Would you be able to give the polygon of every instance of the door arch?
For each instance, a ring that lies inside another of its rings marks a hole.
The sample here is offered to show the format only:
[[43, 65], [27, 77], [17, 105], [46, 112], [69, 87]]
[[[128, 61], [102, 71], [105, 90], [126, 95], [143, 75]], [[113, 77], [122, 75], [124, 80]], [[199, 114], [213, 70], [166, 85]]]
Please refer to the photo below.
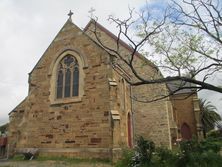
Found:
[[182, 139], [189, 140], [193, 137], [192, 136], [190, 128], [188, 124], [187, 123], [183, 123], [181, 127], [181, 133]]

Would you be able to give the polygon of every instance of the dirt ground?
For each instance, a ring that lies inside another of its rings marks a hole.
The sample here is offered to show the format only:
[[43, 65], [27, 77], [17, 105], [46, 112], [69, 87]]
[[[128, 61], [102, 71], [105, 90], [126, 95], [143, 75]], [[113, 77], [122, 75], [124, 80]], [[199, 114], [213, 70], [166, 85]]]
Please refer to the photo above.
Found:
[[86, 162], [76, 163], [75, 164], [67, 162], [61, 161], [37, 161], [34, 160], [30, 161], [0, 161], [0, 167], [111, 167], [113, 166], [109, 164], [97, 163], [90, 163]]

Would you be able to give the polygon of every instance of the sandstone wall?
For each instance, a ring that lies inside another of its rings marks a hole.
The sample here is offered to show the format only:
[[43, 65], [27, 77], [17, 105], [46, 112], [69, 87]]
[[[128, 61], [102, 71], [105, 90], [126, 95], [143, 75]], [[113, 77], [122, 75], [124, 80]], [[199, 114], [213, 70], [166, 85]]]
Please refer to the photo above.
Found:
[[[16, 128], [17, 122], [11, 122], [13, 127], [9, 131], [18, 131], [20, 128], [22, 132], [19, 139], [16, 144], [16, 148], [39, 148], [44, 153], [63, 155], [67, 154], [71, 156], [110, 157], [112, 145], [112, 136], [110, 110], [110, 100], [108, 79], [110, 74], [109, 58], [103, 50], [95, 43], [91, 40], [77, 27], [67, 20], [67, 22], [52, 43], [48, 48], [33, 70], [30, 74], [29, 83], [29, 94], [27, 99], [24, 122], [22, 123], [21, 127]], [[54, 64], [60, 55], [68, 50], [71, 50], [84, 57], [82, 60], [84, 65], [83, 70], [84, 76], [83, 85], [83, 96], [76, 101], [65, 102], [55, 103], [57, 102], [52, 100], [55, 93], [52, 88], [51, 90], [53, 74], [52, 70]]]
[[[197, 136], [197, 123], [195, 114], [194, 109], [194, 101], [193, 101], [195, 96], [196, 96], [195, 94], [190, 96], [191, 95], [184, 93], [186, 94], [179, 94], [172, 96], [172, 99], [174, 111], [174, 115], [176, 122], [176, 123], [178, 127], [178, 133], [180, 139], [181, 137], [181, 126], [185, 123], [189, 125], [191, 132], [194, 135], [192, 136]], [[199, 113], [199, 110], [196, 111]]]
[[[68, 20], [64, 26], [50, 45], [32, 71], [29, 77], [29, 92], [28, 96], [10, 115], [9, 136], [11, 145], [16, 147], [17, 150], [25, 148], [39, 148], [42, 155], [59, 155], [87, 157], [100, 157], [98, 158], [110, 157], [121, 147], [129, 146], [133, 143], [133, 139], [137, 136], [143, 135], [145, 138], [153, 140], [156, 144], [171, 147], [171, 128], [173, 124], [171, 103], [165, 100], [149, 103], [142, 103], [137, 100], [151, 100], [157, 97], [165, 94], [167, 90], [165, 84], [157, 84], [133, 87], [129, 86], [124, 79], [125, 78], [136, 80], [131, 71], [119, 60], [114, 68], [111, 67], [110, 57], [98, 43], [94, 42], [95, 38], [90, 31], [83, 32]], [[62, 55], [71, 52], [79, 56], [78, 60], [82, 62], [82, 74], [80, 84], [82, 89], [78, 98], [72, 99], [57, 100], [55, 97], [55, 85], [56, 81], [55, 72], [55, 64]], [[134, 62], [134, 66], [141, 75], [148, 78], [153, 77], [161, 77], [159, 72], [152, 63], [138, 55], [137, 55]], [[100, 35], [103, 42], [110, 47], [115, 46], [115, 41], [105, 32], [101, 30]], [[120, 53], [126, 57], [131, 51], [125, 47], [121, 46]], [[87, 33], [91, 38], [86, 35]]]
[[27, 98], [26, 98], [10, 113], [9, 114], [9, 121], [10, 121], [8, 129], [8, 137], [9, 151], [11, 156], [15, 150], [15, 149], [17, 146], [17, 141], [20, 140], [23, 142], [21, 136], [23, 134], [22, 129], [23, 126], [26, 121], [25, 120], [26, 114], [27, 116], [26, 108], [27, 102]]
[[[111, 93], [110, 103], [111, 109], [112, 110], [114, 114], [113, 124], [113, 128], [114, 132], [117, 125], [117, 128], [119, 128], [115, 136], [113, 136], [114, 148], [117, 147], [125, 147], [130, 146], [128, 139], [129, 137], [132, 141], [133, 136], [132, 135], [133, 131], [132, 130], [132, 118], [131, 118], [130, 119], [130, 123], [128, 123], [128, 116], [132, 117], [131, 108], [130, 90], [130, 86], [125, 81], [121, 75], [124, 75], [120, 70], [121, 69], [115, 69], [117, 70], [113, 70], [113, 73], [112, 82], [116, 83], [116, 85], [112, 85], [110, 93]], [[119, 115], [120, 119], [115, 119], [115, 115], [116, 111]], [[128, 132], [129, 125], [131, 129], [131, 130], [132, 131]], [[130, 137], [130, 134], [127, 133], [132, 133]]]
[[[134, 138], [141, 135], [148, 139], [153, 140], [156, 144], [171, 147], [171, 138], [169, 114], [168, 105], [171, 105], [171, 102], [167, 103], [166, 100], [161, 100], [156, 102], [148, 103], [144, 103], [137, 101], [140, 100], [145, 101], [149, 101], [154, 99], [160, 97], [166, 93], [167, 89], [165, 84], [151, 84], [149, 85], [132, 87], [132, 92], [131, 96], [135, 98], [132, 101], [132, 109], [134, 133]], [[139, 74], [145, 78], [157, 77], [161, 77], [161, 75], [157, 68], [149, 61], [140, 55], [136, 54], [133, 65]], [[97, 33], [100, 40], [106, 46], [114, 50], [117, 48], [115, 37], [113, 39], [113, 35], [103, 27], [101, 25], [97, 25], [96, 29]], [[131, 78], [132, 80], [136, 81], [137, 79], [133, 76], [132, 72], [121, 60], [117, 59], [115, 63], [122, 67], [125, 71]], [[123, 58], [127, 58], [132, 51], [128, 48], [120, 44], [119, 53]], [[92, 39], [97, 40], [93, 32], [95, 29], [93, 22], [87, 25], [86, 32]]]

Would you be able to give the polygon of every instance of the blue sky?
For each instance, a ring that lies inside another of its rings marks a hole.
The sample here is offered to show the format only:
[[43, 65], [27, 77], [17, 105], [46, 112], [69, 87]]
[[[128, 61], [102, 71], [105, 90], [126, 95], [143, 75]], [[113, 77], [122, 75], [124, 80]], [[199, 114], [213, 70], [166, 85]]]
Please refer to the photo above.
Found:
[[161, 19], [163, 17], [163, 13], [164, 13], [168, 5], [168, 0], [150, 0], [152, 1], [148, 1], [147, 3], [144, 3], [144, 5], [142, 5], [140, 9], [141, 11], [148, 10], [151, 14], [151, 15], [155, 17], [155, 19]]

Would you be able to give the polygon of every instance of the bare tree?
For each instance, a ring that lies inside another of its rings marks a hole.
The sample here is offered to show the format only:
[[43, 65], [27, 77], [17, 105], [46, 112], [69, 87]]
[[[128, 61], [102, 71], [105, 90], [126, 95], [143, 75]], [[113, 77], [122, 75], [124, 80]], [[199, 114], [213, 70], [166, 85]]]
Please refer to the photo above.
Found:
[[[207, 79], [221, 72], [222, 68], [222, 57], [221, 53], [222, 43], [221, 32], [222, 20], [222, 3], [218, 0], [183, 0], [179, 1], [173, 1], [169, 4], [169, 8], [164, 11], [162, 16], [153, 16], [151, 11], [147, 8], [140, 12], [136, 12], [130, 9], [129, 18], [123, 20], [110, 16], [109, 20], [115, 24], [119, 30], [116, 40], [116, 47], [108, 47], [100, 38], [97, 32], [96, 20], [95, 25], [94, 33], [98, 42], [113, 58], [113, 65], [117, 64], [128, 68], [133, 75], [134, 79], [125, 78], [128, 83], [133, 86], [147, 85], [152, 84], [177, 83], [177, 89], [169, 92], [169, 94], [160, 96], [156, 100], [162, 99], [179, 91], [185, 89], [193, 89], [199, 91], [204, 89], [222, 93], [222, 89], [220, 86], [209, 83]], [[143, 56], [152, 61], [152, 63], [146, 61], [145, 65], [155, 66], [158, 74], [160, 69], [164, 75], [152, 76], [143, 75], [138, 69], [135, 64], [135, 57], [139, 55], [142, 56], [137, 52], [141, 52]], [[127, 55], [123, 55], [120, 50], [121, 38], [129, 44], [131, 48], [131, 52]]]

